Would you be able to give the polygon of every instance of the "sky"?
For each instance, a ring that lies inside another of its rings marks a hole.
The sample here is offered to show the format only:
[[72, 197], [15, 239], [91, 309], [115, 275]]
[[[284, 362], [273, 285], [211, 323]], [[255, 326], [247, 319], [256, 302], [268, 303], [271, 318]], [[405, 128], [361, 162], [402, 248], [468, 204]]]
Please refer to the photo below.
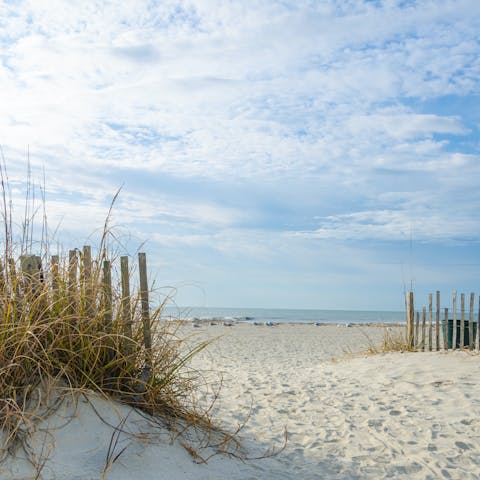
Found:
[[420, 302], [437, 289], [447, 298], [454, 291], [480, 294], [480, 2], [474, 0], [266, 0], [114, 1], [0, 0], [0, 143], [16, 212], [23, 212], [29, 160], [32, 180], [43, 188], [51, 239], [68, 249], [92, 242], [102, 227], [115, 193], [121, 188], [109, 222], [120, 253], [133, 255], [139, 248], [147, 253], [149, 271], [160, 296], [170, 292], [174, 303], [183, 306], [403, 310], [405, 290], [414, 289]]

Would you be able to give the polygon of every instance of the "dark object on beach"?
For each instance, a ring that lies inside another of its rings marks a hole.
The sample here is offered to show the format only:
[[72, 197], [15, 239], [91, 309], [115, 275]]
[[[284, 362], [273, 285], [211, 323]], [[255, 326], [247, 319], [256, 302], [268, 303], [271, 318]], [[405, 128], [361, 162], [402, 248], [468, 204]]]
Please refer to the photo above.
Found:
[[[464, 320], [464, 326], [463, 330], [464, 338], [462, 343], [461, 340], [461, 319], [456, 319], [456, 330], [455, 347], [456, 349], [461, 348], [470, 344], [470, 325], [468, 320]], [[448, 345], [448, 349], [452, 349], [453, 345], [453, 341], [454, 319], [448, 319], [448, 326], [447, 335]], [[473, 338], [476, 338], [477, 332], [477, 322], [472, 322], [473, 329]], [[445, 333], [446, 323], [443, 319], [442, 324], [443, 330]]]
[[266, 322], [266, 324], [264, 325], [271, 326], [276, 326], [279, 324], [275, 322], [273, 322], [269, 321], [271, 322]]
[[202, 326], [200, 324], [196, 323], [194, 323], [193, 326], [195, 328], [199, 328]]
[[217, 323], [213, 321], [211, 322], [210, 323], [211, 326], [216, 326], [217, 324]]
[[224, 322], [223, 325], [228, 327], [232, 327], [233, 325], [233, 323], [231, 322]]
[[264, 325], [263, 322], [254, 322], [253, 324], [257, 326], [261, 326]]

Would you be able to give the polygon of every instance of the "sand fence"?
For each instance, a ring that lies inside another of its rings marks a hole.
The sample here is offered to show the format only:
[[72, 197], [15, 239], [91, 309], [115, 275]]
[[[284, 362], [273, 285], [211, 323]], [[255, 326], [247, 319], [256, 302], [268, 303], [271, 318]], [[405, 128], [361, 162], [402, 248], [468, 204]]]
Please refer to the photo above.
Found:
[[[84, 246], [82, 250], [77, 249], [69, 250], [68, 261], [61, 262], [59, 255], [52, 255], [49, 265], [43, 266], [41, 257], [36, 255], [21, 255], [19, 260], [22, 282], [16, 284], [16, 290], [15, 295], [19, 298], [23, 296], [24, 302], [28, 304], [29, 298], [44, 292], [46, 287], [54, 301], [62, 295], [67, 297], [70, 310], [74, 312], [80, 310], [87, 316], [91, 318], [98, 313], [99, 291], [104, 324], [107, 331], [112, 324], [114, 314], [121, 314], [124, 334], [126, 338], [132, 339], [132, 328], [133, 322], [132, 301], [130, 293], [130, 283], [129, 256], [120, 256], [120, 275], [119, 282], [121, 289], [114, 294], [112, 288], [112, 261], [106, 258], [105, 253], [97, 260], [92, 260], [91, 246]], [[147, 351], [151, 350], [152, 343], [146, 253], [138, 253], [139, 293], [143, 334], [143, 342]], [[8, 276], [15, 278], [16, 261], [10, 258], [0, 264], [0, 282], [6, 283]], [[66, 276], [61, 274], [60, 268], [66, 268], [67, 286], [60, 280]], [[125, 342], [125, 349], [131, 348], [132, 342]]]
[[475, 310], [475, 294], [470, 292], [468, 315], [466, 309], [466, 294], [461, 293], [459, 299], [456, 291], [452, 293], [451, 307], [441, 307], [441, 298], [439, 290], [435, 296], [435, 310], [433, 304], [434, 297], [431, 292], [428, 296], [428, 306], [424, 306], [419, 310], [415, 310], [414, 301], [414, 292], [410, 291], [407, 295], [406, 302], [406, 318], [407, 342], [410, 349], [420, 351], [430, 351], [466, 349], [475, 350], [480, 350], [480, 332], [478, 327], [480, 322], [480, 296], [478, 300], [477, 314]]

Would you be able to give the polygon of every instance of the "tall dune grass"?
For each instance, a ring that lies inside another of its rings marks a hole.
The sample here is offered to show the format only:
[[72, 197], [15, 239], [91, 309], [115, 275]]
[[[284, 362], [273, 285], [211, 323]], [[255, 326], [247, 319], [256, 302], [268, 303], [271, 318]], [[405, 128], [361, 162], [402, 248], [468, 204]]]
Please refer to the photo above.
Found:
[[[145, 348], [138, 292], [132, 292], [130, 307], [132, 314], [131, 336], [125, 334], [120, 283], [114, 281], [112, 293], [113, 305], [108, 304], [102, 279], [102, 266], [107, 252], [108, 222], [92, 263], [92, 270], [86, 282], [81, 260], [77, 265], [74, 273], [68, 258], [60, 254], [56, 263], [52, 264], [47, 251], [45, 216], [42, 220], [42, 240], [36, 244], [32, 240], [32, 224], [35, 210], [30, 217], [27, 210], [19, 231], [15, 232], [11, 202], [9, 198], [5, 166], [2, 165], [1, 175], [2, 187], [0, 194], [3, 200], [1, 209], [3, 238], [0, 252], [0, 429], [3, 436], [2, 457], [13, 452], [20, 445], [25, 448], [26, 440], [39, 419], [37, 404], [42, 391], [54, 389], [57, 398], [88, 391], [132, 405], [149, 414], [166, 419], [166, 424], [172, 425], [176, 423], [200, 425], [205, 428], [213, 428], [207, 414], [197, 408], [195, 401], [198, 375], [185, 367], [191, 357], [206, 347], [206, 342], [190, 347], [168, 326], [160, 320], [162, 306], [150, 314], [153, 340], [152, 348]], [[22, 267], [22, 256], [37, 253], [42, 260], [42, 268], [26, 273]], [[79, 280], [72, 284], [72, 272]]]

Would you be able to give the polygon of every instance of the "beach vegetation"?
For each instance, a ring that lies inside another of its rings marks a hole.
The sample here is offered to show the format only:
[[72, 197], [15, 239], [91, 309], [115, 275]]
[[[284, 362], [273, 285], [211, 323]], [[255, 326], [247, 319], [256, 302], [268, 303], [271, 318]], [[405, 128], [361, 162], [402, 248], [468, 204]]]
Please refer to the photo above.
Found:
[[[214, 426], [207, 408], [200, 408], [195, 395], [204, 377], [190, 368], [189, 360], [208, 346], [209, 341], [197, 342], [188, 341], [178, 333], [178, 324], [160, 320], [166, 299], [150, 313], [151, 345], [145, 345], [140, 292], [133, 287], [128, 307], [131, 314], [131, 321], [126, 332], [123, 311], [125, 305], [119, 276], [112, 269], [112, 280], [106, 295], [103, 266], [107, 259], [114, 265], [116, 260], [107, 217], [98, 245], [93, 251], [86, 276], [85, 251], [75, 250], [75, 262], [61, 252], [51, 257], [45, 214], [41, 221], [41, 228], [34, 229], [33, 224], [39, 209], [27, 205], [22, 222], [15, 221], [5, 164], [1, 168], [1, 225], [2, 229], [0, 261], [0, 403], [1, 461], [22, 448], [40, 470], [45, 462], [45, 453], [34, 452], [28, 439], [39, 423], [58, 409], [64, 399], [93, 394], [127, 404], [158, 420], [161, 425], [177, 433], [191, 428], [222, 435], [222, 450], [228, 450], [226, 443], [233, 439]], [[113, 434], [106, 461], [105, 474], [124, 451], [118, 451], [116, 429]], [[39, 242], [33, 240], [33, 231], [41, 231]], [[31, 261], [29, 268], [25, 268], [25, 260]], [[133, 284], [135, 271], [130, 269]]]
[[406, 330], [404, 327], [396, 326], [383, 326], [383, 337], [380, 342], [376, 342], [369, 338], [367, 338], [368, 347], [366, 352], [370, 354], [375, 354], [393, 352], [402, 352], [413, 351], [413, 348], [410, 347], [407, 338]]

